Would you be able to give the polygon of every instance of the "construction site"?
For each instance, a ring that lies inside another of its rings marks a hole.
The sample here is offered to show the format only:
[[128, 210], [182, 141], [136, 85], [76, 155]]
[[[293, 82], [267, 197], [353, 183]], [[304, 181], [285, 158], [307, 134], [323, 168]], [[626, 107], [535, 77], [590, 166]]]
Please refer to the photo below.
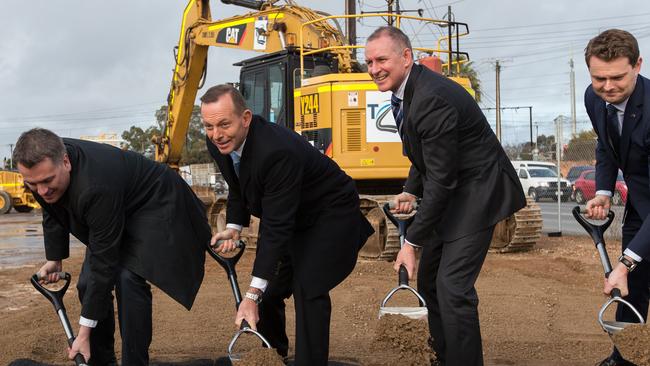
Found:
[[[180, 27], [168, 68], [172, 68], [166, 99], [155, 113], [157, 124], [147, 129], [143, 124], [137, 143], [133, 135], [100, 132], [101, 139], [85, 134], [76, 137], [135, 151], [178, 172], [202, 202], [213, 234], [226, 230], [229, 189], [224, 176], [206, 152], [198, 98], [209, 74], [220, 72], [219, 58], [236, 54], [238, 78], [227, 81], [240, 91], [252, 113], [295, 132], [333, 161], [356, 183], [362, 213], [375, 231], [359, 252], [354, 272], [330, 292], [332, 303], [329, 355], [331, 365], [440, 365], [430, 343], [426, 311], [414, 276], [409, 285], [392, 267], [405, 237], [386, 210], [395, 195], [401, 193], [412, 166], [403, 147], [395, 117], [391, 111], [391, 93], [378, 90], [363, 57], [367, 28], [390, 25], [401, 29], [414, 40], [412, 52], [416, 63], [455, 82], [478, 102], [492, 96], [481, 88], [470, 53], [463, 47], [472, 30], [471, 19], [464, 20], [452, 12], [451, 3], [439, 7], [440, 18], [432, 8], [408, 8], [398, 0], [379, 1], [369, 8], [368, 2], [347, 0], [339, 16], [306, 6], [297, 0], [190, 0], [177, 11]], [[621, 251], [621, 220], [629, 192], [622, 177], [612, 193], [615, 218], [608, 232], [599, 232], [601, 243], [578, 218], [580, 209], [573, 208], [598, 195], [594, 187], [596, 137], [588, 126], [581, 132], [572, 94], [572, 117], [556, 117], [549, 136], [533, 137], [532, 106], [507, 107], [501, 104], [499, 70], [505, 60], [495, 60], [497, 99], [483, 110], [510, 160], [526, 195], [526, 206], [496, 224], [487, 255], [476, 284], [484, 364], [490, 366], [594, 365], [610, 355], [614, 343], [634, 364], [650, 366], [650, 336], [645, 327], [627, 327], [605, 319], [614, 319], [614, 306], [604, 306], [611, 297], [603, 294], [603, 258], [617, 259]], [[11, 160], [5, 159], [5, 170], [0, 171], [0, 303], [0, 365], [68, 365], [65, 321], [52, 308], [33, 278], [44, 260], [41, 208]], [[287, 301], [288, 359], [265, 353], [258, 339], [234, 325], [235, 303], [242, 301], [224, 264], [208, 251], [204, 279], [192, 309], [188, 312], [153, 285], [153, 340], [149, 349], [152, 365], [292, 365], [295, 349], [295, 320], [293, 297]], [[64, 261], [70, 287], [64, 304], [74, 334], [81, 309], [75, 287], [84, 260], [85, 246], [73, 237], [70, 258]], [[259, 237], [260, 219], [253, 216], [241, 234], [246, 248], [234, 256], [238, 275], [233, 278], [244, 288], [250, 281]], [[531, 119], [525, 121], [523, 143], [509, 141], [508, 118], [502, 114], [527, 108]], [[563, 122], [574, 128], [566, 141], [561, 140]], [[78, 117], [64, 115], [69, 132]], [[117, 359], [121, 356], [120, 335], [115, 331]], [[571, 62], [571, 93], [576, 93], [572, 57]], [[407, 314], [413, 307], [425, 315]], [[390, 297], [393, 313], [384, 305]], [[237, 340], [238, 357], [231, 349]], [[226, 6], [229, 16], [218, 16]]]

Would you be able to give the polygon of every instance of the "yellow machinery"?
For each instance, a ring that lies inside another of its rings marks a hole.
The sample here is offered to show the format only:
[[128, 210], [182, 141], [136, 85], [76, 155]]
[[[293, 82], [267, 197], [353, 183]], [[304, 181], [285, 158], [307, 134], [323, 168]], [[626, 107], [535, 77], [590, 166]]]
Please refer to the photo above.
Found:
[[40, 207], [34, 198], [31, 192], [24, 187], [22, 175], [17, 172], [2, 170], [0, 173], [0, 214], [8, 213], [12, 207], [19, 212], [29, 212], [36, 208]]
[[[286, 5], [276, 6], [277, 1], [225, 0], [221, 2], [252, 8], [254, 12], [212, 22], [208, 0], [190, 0], [184, 11], [173, 79], [168, 98], [168, 116], [163, 135], [154, 139], [157, 160], [177, 168], [196, 95], [206, 72], [207, 50], [211, 46], [258, 51], [263, 55], [236, 63], [241, 67], [239, 88], [252, 111], [268, 120], [285, 126], [304, 136], [310, 143], [332, 159], [354, 179], [362, 196], [362, 208], [377, 232], [371, 237], [360, 255], [366, 258], [393, 259], [399, 248], [398, 236], [387, 223], [380, 206], [401, 190], [411, 164], [402, 154], [401, 144], [390, 109], [390, 93], [379, 92], [369, 76], [351, 56], [353, 49], [362, 47], [350, 45], [338, 26], [338, 20], [353, 17], [381, 17], [393, 19], [398, 28], [403, 19], [448, 29], [447, 35], [440, 38], [435, 47], [413, 49], [427, 55], [427, 61], [436, 60], [446, 74], [473, 93], [468, 79], [450, 75], [459, 73], [460, 63], [468, 60], [467, 54], [458, 50], [458, 39], [468, 33], [467, 24], [394, 14], [372, 14], [332, 16], [301, 7], [288, 0]], [[532, 246], [538, 237], [517, 235], [520, 219], [499, 231], [501, 238], [509, 238], [501, 250], [507, 250], [511, 241], [526, 242]], [[210, 218], [212, 226], [223, 226], [225, 198], [211, 201]], [[255, 220], [246, 234], [254, 242], [257, 226]], [[439, 56], [446, 56], [447, 62], [443, 64]]]

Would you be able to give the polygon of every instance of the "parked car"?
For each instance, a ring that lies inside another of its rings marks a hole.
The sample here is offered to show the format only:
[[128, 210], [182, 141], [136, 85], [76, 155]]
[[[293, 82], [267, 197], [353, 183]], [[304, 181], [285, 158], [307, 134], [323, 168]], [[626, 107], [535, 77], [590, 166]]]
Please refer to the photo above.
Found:
[[[574, 196], [577, 203], [582, 204], [595, 197], [596, 190], [595, 186], [595, 170], [589, 170], [581, 173], [578, 179], [574, 183]], [[612, 205], [623, 205], [627, 202], [628, 189], [620, 170], [617, 179], [611, 201]]]
[[557, 173], [558, 171], [557, 167], [555, 163], [542, 161], [524, 160], [513, 160], [511, 162], [515, 169], [515, 170], [519, 170], [521, 168], [547, 168], [552, 170]]
[[574, 166], [570, 168], [567, 174], [566, 179], [570, 181], [573, 184], [580, 176], [582, 172], [590, 170], [595, 170], [595, 167], [590, 165], [577, 165], [579, 166]]
[[[536, 201], [538, 201], [543, 198], [550, 198], [557, 201], [558, 189], [558, 177], [556, 171], [545, 167], [522, 167], [518, 169], [518, 174], [522, 187], [527, 194]], [[561, 200], [565, 202], [569, 200], [572, 190], [570, 183], [567, 179], [560, 178], [560, 190]]]

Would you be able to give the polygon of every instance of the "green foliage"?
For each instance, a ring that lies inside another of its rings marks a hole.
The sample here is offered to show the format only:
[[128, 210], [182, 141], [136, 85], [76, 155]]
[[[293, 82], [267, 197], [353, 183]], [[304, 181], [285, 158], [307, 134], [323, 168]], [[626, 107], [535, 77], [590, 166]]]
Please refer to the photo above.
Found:
[[[124, 148], [143, 154], [149, 158], [153, 159], [155, 154], [155, 148], [152, 142], [153, 136], [160, 136], [167, 118], [167, 106], [162, 106], [154, 113], [156, 120], [156, 125], [148, 127], [146, 130], [136, 126], [132, 126], [121, 134], [122, 138], [125, 142]], [[186, 165], [200, 163], [211, 163], [212, 161], [205, 144], [205, 136], [200, 116], [200, 106], [194, 106], [191, 117], [179, 165]]]

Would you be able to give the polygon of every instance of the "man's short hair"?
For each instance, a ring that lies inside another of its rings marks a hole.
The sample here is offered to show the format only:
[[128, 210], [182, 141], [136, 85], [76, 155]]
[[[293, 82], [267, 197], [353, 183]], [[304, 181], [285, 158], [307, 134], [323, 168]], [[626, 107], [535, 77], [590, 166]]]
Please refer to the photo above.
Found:
[[391, 26], [383, 26], [378, 28], [367, 38], [367, 42], [369, 42], [379, 38], [383, 36], [388, 36], [399, 48], [398, 52], [400, 52], [407, 47], [413, 53], [411, 43], [407, 35], [398, 28]]
[[604, 61], [608, 62], [620, 57], [626, 57], [631, 65], [636, 67], [640, 54], [638, 43], [634, 36], [627, 31], [616, 29], [610, 29], [603, 32], [591, 39], [585, 49], [585, 60], [588, 67], [591, 56], [594, 56]]
[[229, 94], [233, 102], [234, 107], [234, 111], [238, 114], [242, 114], [248, 108], [244, 99], [241, 93], [237, 89], [232, 86], [228, 84], [220, 84], [212, 87], [208, 89], [200, 99], [202, 103], [206, 104], [213, 103], [217, 102], [221, 96]]
[[39, 128], [35, 128], [28, 131], [23, 132], [16, 143], [12, 158], [16, 164], [20, 164], [27, 168], [31, 168], [35, 165], [48, 158], [56, 165], [62, 163], [64, 157], [67, 152], [64, 144], [61, 138], [50, 130]]

